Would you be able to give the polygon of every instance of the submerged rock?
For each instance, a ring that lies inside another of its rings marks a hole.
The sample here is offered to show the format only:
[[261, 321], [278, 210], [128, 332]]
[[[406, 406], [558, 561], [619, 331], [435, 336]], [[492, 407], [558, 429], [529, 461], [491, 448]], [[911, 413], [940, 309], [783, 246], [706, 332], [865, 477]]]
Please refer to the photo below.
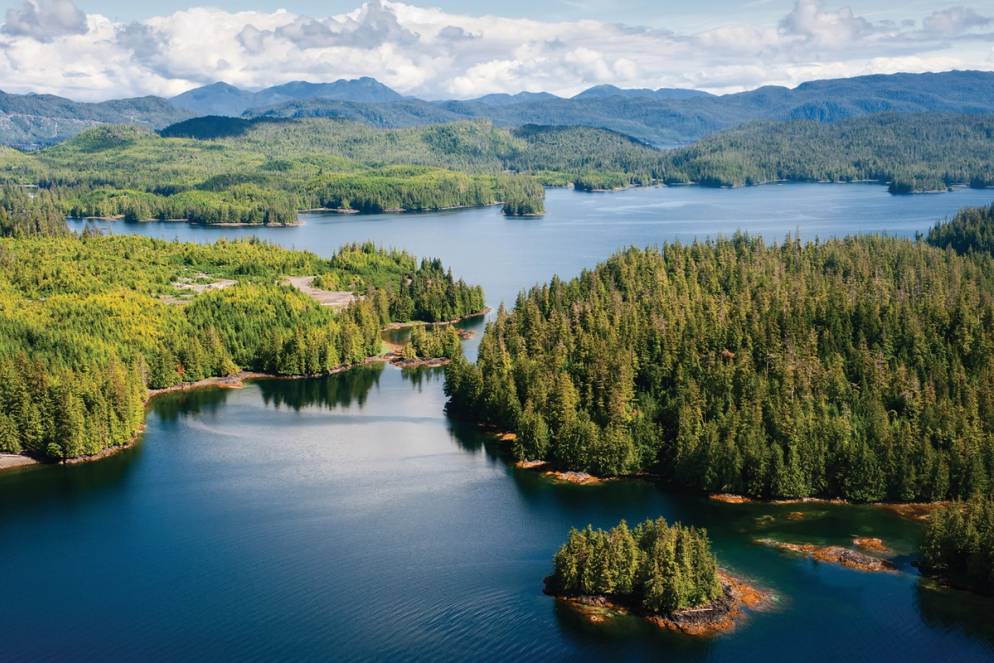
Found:
[[891, 552], [889, 547], [879, 538], [873, 537], [853, 537], [853, 544], [860, 548], [873, 552], [882, 553], [887, 553]]
[[897, 569], [887, 560], [840, 546], [819, 546], [811, 544], [798, 544], [778, 541], [771, 539], [757, 539], [756, 543], [777, 549], [786, 552], [790, 552], [802, 555], [818, 561], [836, 564], [851, 569], [869, 572], [891, 572]]

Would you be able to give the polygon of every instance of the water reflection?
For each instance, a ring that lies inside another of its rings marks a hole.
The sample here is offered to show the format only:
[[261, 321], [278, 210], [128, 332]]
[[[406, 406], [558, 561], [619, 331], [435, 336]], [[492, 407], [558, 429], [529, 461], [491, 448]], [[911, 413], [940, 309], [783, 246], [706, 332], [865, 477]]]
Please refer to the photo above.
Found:
[[226, 388], [216, 387], [201, 388], [167, 393], [156, 396], [150, 401], [149, 408], [164, 422], [174, 422], [181, 418], [205, 414], [216, 415], [227, 400], [230, 390]]
[[401, 373], [404, 381], [410, 383], [417, 393], [423, 393], [425, 385], [444, 384], [444, 377], [445, 371], [444, 367], [433, 367], [422, 366], [418, 367], [401, 368]]
[[143, 445], [140, 440], [136, 445], [96, 462], [73, 465], [56, 465], [30, 466], [17, 471], [0, 473], [0, 525], [4, 524], [6, 517], [16, 515], [22, 517], [44, 507], [73, 508], [83, 496], [90, 499], [113, 495], [119, 492], [143, 454]]
[[914, 602], [924, 622], [930, 627], [963, 634], [981, 640], [994, 647], [994, 622], [991, 618], [994, 613], [994, 597], [984, 597], [968, 592], [946, 588], [927, 578], [923, 578], [918, 584], [914, 596]]
[[360, 366], [338, 374], [315, 378], [292, 380], [260, 380], [256, 383], [260, 391], [265, 405], [277, 408], [288, 407], [295, 411], [308, 407], [316, 406], [330, 410], [349, 407], [354, 403], [361, 407], [366, 403], [370, 391], [379, 384], [385, 366], [382, 362]]

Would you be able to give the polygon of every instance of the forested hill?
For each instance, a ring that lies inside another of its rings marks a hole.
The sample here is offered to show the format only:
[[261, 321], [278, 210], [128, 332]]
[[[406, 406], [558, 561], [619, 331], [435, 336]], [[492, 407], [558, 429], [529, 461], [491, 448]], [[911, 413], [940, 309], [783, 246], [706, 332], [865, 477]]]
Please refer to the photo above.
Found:
[[[543, 193], [540, 182], [563, 184], [597, 174], [598, 181], [618, 185], [647, 183], [662, 176], [660, 152], [621, 135], [600, 130], [527, 127], [513, 132], [481, 121], [382, 131], [362, 124], [322, 119], [254, 122], [216, 117], [186, 121], [163, 132], [165, 137], [134, 127], [99, 127], [62, 144], [32, 154], [0, 149], [0, 183], [41, 186], [35, 198], [9, 187], [0, 203], [12, 219], [40, 206], [74, 216], [121, 216], [128, 219], [185, 219], [202, 223], [228, 222], [282, 224], [295, 222], [297, 209], [344, 208], [367, 212], [391, 210], [423, 210], [507, 202], [509, 213], [541, 212]], [[541, 179], [515, 174], [533, 169]]]
[[890, 183], [891, 192], [940, 191], [957, 184], [979, 187], [994, 186], [994, 115], [906, 114], [889, 113], [829, 123], [810, 121], [752, 124], [713, 135], [688, 148], [670, 154], [670, 169], [692, 181], [717, 186], [739, 186], [786, 180], [801, 181], [852, 181], [867, 180]]
[[161, 128], [190, 116], [189, 112], [179, 108], [158, 97], [147, 97], [114, 100], [97, 103], [82, 103], [52, 95], [22, 95], [10, 94], [0, 91], [0, 145], [8, 145], [30, 150], [63, 141], [89, 128], [102, 124], [117, 124], [126, 123], [156, 128]]
[[989, 255], [994, 257], [994, 205], [986, 208], [979, 208], [963, 210], [950, 221], [938, 224], [931, 229], [926, 239], [930, 244], [943, 248], [950, 248], [961, 254], [969, 254], [976, 253]]
[[691, 148], [666, 152], [619, 133], [601, 129], [528, 125], [511, 131], [482, 121], [380, 130], [364, 124], [323, 119], [293, 120], [248, 120], [215, 116], [188, 120], [157, 133], [129, 126], [98, 127], [62, 144], [31, 154], [0, 148], [0, 209], [0, 235], [57, 225], [60, 215], [114, 217], [129, 219], [184, 219], [200, 223], [293, 224], [300, 209], [343, 208], [360, 211], [427, 210], [504, 202], [509, 215], [541, 212], [543, 195], [541, 185], [572, 185], [582, 189], [607, 189], [660, 182], [736, 185], [782, 180], [882, 181], [898, 192], [939, 189], [955, 184], [988, 185], [994, 182], [994, 116], [890, 114], [825, 124], [803, 121], [777, 125], [758, 124], [720, 134]]
[[[245, 369], [280, 374], [321, 374], [380, 353], [380, 329], [389, 322], [413, 319], [437, 321], [465, 316], [483, 309], [483, 291], [452, 278], [438, 261], [417, 261], [407, 253], [381, 251], [370, 245], [347, 246], [329, 260], [255, 241], [203, 245], [166, 242], [128, 235], [37, 237], [0, 239], [0, 451], [58, 459], [90, 455], [132, 439], [144, 421], [145, 388], [161, 388]], [[356, 292], [360, 297], [339, 313], [284, 283], [288, 276], [317, 276], [322, 288]]]
[[772, 246], [741, 236], [732, 239], [623, 252], [567, 283], [557, 279], [518, 297], [513, 313], [501, 312], [482, 337], [477, 364], [454, 362], [446, 372], [451, 411], [518, 435], [514, 450], [519, 458], [548, 460], [560, 468], [604, 474], [656, 473], [671, 485], [701, 491], [732, 492], [767, 498], [840, 497], [856, 501], [933, 501], [991, 491], [994, 482], [994, 318], [994, 260], [987, 254], [960, 255], [919, 242], [871, 236], [805, 244], [795, 240]]

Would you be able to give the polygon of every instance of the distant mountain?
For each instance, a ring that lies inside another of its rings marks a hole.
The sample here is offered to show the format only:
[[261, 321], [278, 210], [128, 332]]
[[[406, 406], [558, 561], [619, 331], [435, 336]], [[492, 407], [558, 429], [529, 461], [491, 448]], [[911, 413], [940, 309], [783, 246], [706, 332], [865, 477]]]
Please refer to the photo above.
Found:
[[273, 107], [249, 110], [245, 113], [245, 117], [254, 118], [293, 118], [322, 117], [363, 122], [375, 127], [392, 128], [443, 123], [466, 119], [466, 116], [450, 112], [441, 106], [417, 99], [407, 99], [386, 103], [368, 103], [323, 99], [310, 99], [291, 102]]
[[198, 115], [217, 115], [238, 116], [248, 108], [254, 106], [255, 93], [243, 90], [223, 82], [218, 82], [213, 84], [193, 89], [169, 99], [173, 105]]
[[516, 94], [498, 93], [485, 95], [470, 101], [473, 102], [486, 105], [499, 106], [504, 106], [537, 101], [541, 101], [559, 99], [557, 96], [547, 92], [521, 92]]
[[390, 88], [369, 77], [363, 77], [353, 80], [341, 80], [331, 83], [312, 83], [304, 81], [296, 81], [253, 92], [243, 90], [222, 82], [190, 90], [169, 100], [179, 107], [199, 115], [224, 115], [237, 116], [251, 109], [260, 109], [293, 102], [317, 99], [366, 103], [379, 103], [401, 101], [404, 97]]
[[698, 97], [708, 97], [713, 96], [706, 92], [692, 89], [676, 88], [660, 88], [656, 90], [645, 88], [620, 88], [616, 86], [604, 84], [591, 87], [571, 98], [577, 100], [601, 99], [613, 97], [620, 97], [654, 99], [688, 99]]
[[878, 75], [807, 82], [793, 89], [768, 85], [748, 92], [717, 96], [691, 89], [625, 89], [608, 85], [598, 85], [568, 99], [545, 93], [493, 94], [470, 100], [426, 101], [401, 95], [370, 77], [326, 83], [293, 82], [250, 93], [221, 82], [186, 92], [168, 101], [153, 97], [86, 104], [44, 95], [0, 95], [0, 143], [31, 148], [61, 140], [97, 123], [124, 122], [159, 127], [197, 115], [279, 118], [328, 117], [364, 122], [380, 128], [442, 123], [464, 119], [486, 119], [500, 126], [518, 127], [526, 125], [586, 126], [614, 130], [658, 147], [684, 146], [712, 133], [756, 120], [808, 119], [829, 122], [883, 112], [994, 113], [994, 72], [953, 71], [941, 73]]
[[549, 94], [489, 95], [473, 100], [425, 102], [410, 98], [369, 104], [336, 102], [314, 99], [249, 111], [246, 116], [293, 117], [324, 116], [366, 121], [377, 126], [403, 126], [450, 121], [456, 119], [488, 119], [501, 126], [522, 126], [527, 124], [596, 127], [614, 130], [660, 147], [684, 146], [712, 133], [755, 120], [811, 119], [830, 122], [882, 112], [935, 112], [980, 113], [994, 112], [994, 72], [955, 71], [942, 73], [879, 75], [809, 82], [794, 88], [767, 86], [741, 93], [717, 96], [694, 90], [670, 89], [624, 89], [607, 85], [596, 86], [568, 100]]
[[83, 103], [52, 95], [28, 94], [24, 95], [10, 94], [0, 91], [0, 143], [24, 149], [35, 149], [64, 140], [87, 128], [101, 124], [135, 124], [155, 128], [160, 128], [188, 117], [189, 113], [177, 108], [164, 99], [152, 96], [93, 103]]

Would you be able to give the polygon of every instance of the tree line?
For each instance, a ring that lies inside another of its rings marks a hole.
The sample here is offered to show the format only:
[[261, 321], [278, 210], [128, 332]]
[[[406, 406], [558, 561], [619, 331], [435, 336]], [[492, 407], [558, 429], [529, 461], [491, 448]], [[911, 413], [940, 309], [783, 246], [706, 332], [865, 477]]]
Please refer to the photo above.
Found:
[[[2, 451], [59, 459], [94, 454], [107, 447], [127, 443], [143, 425], [146, 391], [250, 369], [283, 375], [321, 374], [359, 363], [381, 351], [380, 329], [396, 319], [400, 292], [426, 320], [439, 311], [450, 317], [476, 312], [462, 308], [483, 299], [480, 291], [455, 280], [433, 260], [421, 267], [410, 254], [377, 250], [368, 245], [348, 245], [330, 260], [257, 241], [219, 242], [212, 245], [183, 244], [133, 236], [101, 236], [87, 233], [83, 236], [0, 239], [0, 445]], [[317, 274], [351, 286], [360, 296], [342, 312], [324, 306], [283, 282], [286, 275]], [[439, 290], [452, 296], [452, 305], [440, 309], [436, 302]], [[223, 279], [233, 282], [228, 287], [195, 289]], [[407, 283], [430, 281], [432, 286], [409, 290]]]
[[717, 133], [689, 147], [671, 153], [667, 180], [672, 181], [685, 180], [713, 186], [739, 186], [781, 181], [824, 181], [841, 182], [870, 181], [887, 183], [893, 193], [945, 190], [952, 185], [966, 185], [979, 188], [994, 185], [994, 119], [986, 115], [892, 113], [872, 115], [828, 123], [813, 121], [761, 122]]
[[930, 244], [943, 248], [950, 248], [960, 254], [967, 254], [975, 252], [994, 256], [994, 205], [984, 208], [971, 208], [962, 210], [950, 221], [937, 224], [931, 228], [927, 235], [927, 240]]
[[738, 235], [733, 238], [621, 252], [571, 281], [554, 280], [520, 295], [512, 313], [501, 310], [484, 333], [475, 365], [459, 358], [446, 369], [450, 411], [518, 435], [513, 450], [518, 459], [546, 459], [558, 467], [606, 475], [652, 472], [674, 487], [711, 492], [734, 492], [763, 498], [840, 497], [855, 501], [928, 501], [966, 497], [994, 486], [994, 315], [994, 261], [989, 254], [957, 255], [922, 242], [872, 236], [803, 244], [794, 238], [773, 246], [756, 238]]
[[936, 511], [930, 516], [921, 546], [922, 561], [920, 566], [925, 573], [942, 577], [960, 587], [968, 588], [983, 594], [994, 595], [994, 498], [979, 493], [965, 502], [955, 502]]
[[550, 587], [555, 593], [571, 596], [591, 595], [611, 597], [625, 604], [639, 606], [650, 612], [668, 614], [709, 604], [722, 595], [723, 591], [717, 575], [717, 563], [705, 530], [678, 524], [668, 525], [664, 518], [648, 519], [631, 530], [624, 521], [608, 531], [588, 527], [582, 530], [572, 529], [566, 542], [554, 556], [555, 568]]

